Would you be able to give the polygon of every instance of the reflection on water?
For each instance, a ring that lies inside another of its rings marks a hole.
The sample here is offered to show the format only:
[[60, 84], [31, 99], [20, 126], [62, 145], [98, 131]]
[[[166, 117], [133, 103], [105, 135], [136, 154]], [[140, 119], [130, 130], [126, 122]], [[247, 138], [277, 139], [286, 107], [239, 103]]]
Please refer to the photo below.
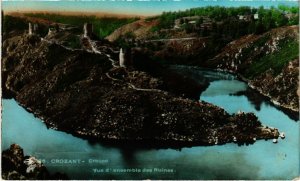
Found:
[[[66, 172], [71, 179], [188, 179], [292, 179], [299, 175], [299, 123], [292, 120], [286, 115], [264, 100], [261, 101], [259, 110], [245, 95], [234, 95], [238, 92], [248, 90], [247, 85], [237, 80], [230, 75], [228, 79], [222, 74], [211, 71], [207, 72], [201, 71], [202, 76], [210, 77], [211, 84], [206, 91], [202, 93], [200, 99], [217, 105], [224, 108], [230, 113], [235, 113], [239, 110], [247, 112], [254, 112], [265, 125], [273, 126], [286, 133], [286, 139], [280, 140], [278, 144], [274, 144], [270, 141], [258, 141], [254, 144], [249, 146], [238, 146], [234, 144], [228, 144], [220, 146], [182, 148], [181, 151], [170, 149], [136, 149], [132, 144], [125, 148], [121, 148], [105, 146], [97, 143], [92, 144], [87, 141], [62, 132], [49, 129], [38, 119], [21, 107], [13, 100], [3, 100], [2, 131], [2, 150], [8, 148], [11, 143], [19, 143], [24, 149], [26, 154], [36, 155], [37, 157], [46, 161], [46, 165], [52, 172], [57, 171]], [[106, 172], [96, 172], [106, 168], [111, 169], [122, 168], [127, 168], [132, 169], [136, 168], [145, 169], [152, 169], [152, 172], [134, 173], [113, 173], [113, 169]], [[65, 159], [80, 159], [80, 162], [75, 164], [70, 163], [66, 164], [60, 163]], [[173, 169], [173, 172], [153, 172], [154, 168], [165, 169]], [[98, 161], [98, 163], [89, 163], [93, 161]]]
[[189, 77], [202, 82], [207, 81], [211, 82], [217, 80], [235, 80], [236, 78], [236, 76], [232, 74], [224, 72], [211, 70], [209, 69], [202, 68], [189, 66], [179, 65], [172, 65], [169, 67], [171, 70], [175, 70], [178, 73], [182, 74]]
[[279, 110], [283, 112], [287, 115], [289, 116], [289, 118], [295, 121], [298, 121], [299, 119], [299, 113], [283, 108], [276, 105], [275, 105], [269, 101], [268, 100], [270, 99], [263, 96], [259, 93], [257, 91], [253, 91], [252, 89], [248, 87], [246, 90], [239, 91], [231, 95], [236, 96], [246, 96], [249, 102], [254, 106], [257, 111], [260, 111], [263, 104], [271, 105], [275, 107]]

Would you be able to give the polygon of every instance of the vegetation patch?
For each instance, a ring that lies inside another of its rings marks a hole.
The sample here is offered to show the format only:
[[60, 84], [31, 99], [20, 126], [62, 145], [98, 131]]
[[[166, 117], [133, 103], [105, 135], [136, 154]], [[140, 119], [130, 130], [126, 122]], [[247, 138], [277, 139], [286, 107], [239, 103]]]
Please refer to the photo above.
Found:
[[297, 41], [293, 40], [291, 41], [287, 41], [282, 45], [281, 50], [263, 57], [253, 63], [246, 72], [245, 75], [246, 77], [251, 79], [263, 73], [269, 69], [272, 69], [274, 72], [274, 76], [278, 75], [284, 67], [285, 66], [291, 61], [297, 58], [299, 53], [299, 45]]
[[253, 8], [245, 6], [239, 7], [231, 7], [211, 6], [188, 9], [184, 11], [172, 12], [165, 12], [160, 15], [157, 18], [159, 22], [157, 26], [152, 31], [157, 31], [163, 29], [182, 29], [189, 33], [196, 33], [201, 36], [207, 36], [211, 35], [215, 37], [219, 37], [222, 36], [228, 39], [235, 39], [248, 34], [261, 34], [275, 28], [290, 25], [296, 25], [300, 23], [298, 22], [299, 16], [299, 8], [295, 6], [296, 7], [285, 6], [281, 5], [276, 8], [275, 7], [265, 8], [262, 6], [258, 8]]
[[3, 18], [3, 31], [4, 33], [8, 33], [12, 31], [19, 30], [24, 30], [28, 29], [28, 23], [23, 20], [19, 18], [7, 15], [6, 14]]

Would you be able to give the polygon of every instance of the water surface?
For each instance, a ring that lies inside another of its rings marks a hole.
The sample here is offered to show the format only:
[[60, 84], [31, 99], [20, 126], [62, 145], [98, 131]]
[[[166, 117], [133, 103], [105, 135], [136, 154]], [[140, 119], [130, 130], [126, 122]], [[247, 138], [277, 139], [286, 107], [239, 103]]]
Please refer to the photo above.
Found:
[[[238, 93], [240, 92], [251, 91], [245, 83], [237, 80], [235, 76], [229, 74], [204, 70], [192, 70], [194, 76], [206, 77], [210, 82], [210, 86], [201, 94], [200, 99], [222, 107], [228, 112], [232, 114], [238, 111], [250, 112], [254, 112], [262, 122], [263, 124], [274, 127], [286, 133], [286, 139], [282, 140], [280, 139], [278, 144], [273, 144], [271, 140], [267, 141], [263, 140], [259, 141], [252, 145], [246, 146], [238, 146], [234, 144], [228, 144], [220, 146], [210, 146], [208, 147], [200, 146], [178, 150], [170, 149], [139, 149], [132, 147], [125, 148], [110, 147], [95, 143], [91, 143], [86, 140], [78, 138], [60, 131], [49, 129], [37, 118], [17, 104], [15, 100], [3, 100], [2, 125], [2, 150], [7, 149], [12, 143], [16, 143], [24, 148], [25, 154], [30, 155], [34, 155], [43, 160], [48, 168], [51, 172], [59, 171], [65, 173], [72, 179], [176, 179], [292, 179], [299, 175], [299, 123], [291, 119], [285, 114], [266, 101], [260, 98], [259, 105], [253, 103], [250, 98], [245, 95]], [[137, 173], [132, 170], [126, 173], [122, 172], [118, 174], [112, 171], [117, 168], [140, 169], [142, 173]], [[63, 159], [72, 160], [73, 163], [62, 163]], [[174, 172], [159, 172], [159, 169], [166, 169]], [[89, 161], [96, 161], [99, 163], [89, 163]], [[146, 171], [153, 171], [148, 174]]]

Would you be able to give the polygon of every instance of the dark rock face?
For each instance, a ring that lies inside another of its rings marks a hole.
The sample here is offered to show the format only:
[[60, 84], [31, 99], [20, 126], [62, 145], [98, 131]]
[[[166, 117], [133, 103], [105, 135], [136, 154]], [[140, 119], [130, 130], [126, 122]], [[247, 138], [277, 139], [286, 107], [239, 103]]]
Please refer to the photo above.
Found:
[[[113, 68], [107, 56], [78, 50], [68, 50], [58, 45], [41, 41], [33, 36], [20, 36], [4, 41], [4, 55], [2, 63], [5, 85], [7, 90], [11, 91], [18, 102], [39, 117], [49, 126], [79, 136], [93, 138], [104, 141], [121, 142], [131, 141], [138, 142], [153, 142], [165, 145], [171, 144], [182, 145], [203, 145], [222, 144], [233, 141], [234, 136], [240, 143], [253, 142], [253, 138], [259, 139], [278, 138], [278, 130], [273, 130], [261, 127], [257, 117], [252, 114], [235, 115], [231, 116], [222, 109], [207, 103], [195, 101], [177, 96], [173, 93], [164, 91], [161, 87], [165, 86], [164, 80], [151, 77], [148, 73], [117, 67]], [[238, 123], [243, 120], [248, 120], [249, 124]], [[11, 42], [18, 42], [17, 45]]]
[[14, 170], [18, 170], [22, 169], [23, 164], [22, 162], [24, 159], [24, 155], [23, 150], [19, 145], [13, 144], [10, 148], [9, 150], [3, 151], [2, 156], [2, 168], [5, 173], [5, 171]]
[[68, 178], [65, 174], [57, 173], [52, 176], [53, 175], [50, 175], [46, 167], [38, 160], [34, 157], [30, 156], [24, 156], [23, 150], [20, 146], [16, 144], [12, 144], [8, 150], [4, 150], [2, 153], [2, 178], [6, 180], [20, 180], [37, 179], [41, 180], [50, 179], [68, 179]]

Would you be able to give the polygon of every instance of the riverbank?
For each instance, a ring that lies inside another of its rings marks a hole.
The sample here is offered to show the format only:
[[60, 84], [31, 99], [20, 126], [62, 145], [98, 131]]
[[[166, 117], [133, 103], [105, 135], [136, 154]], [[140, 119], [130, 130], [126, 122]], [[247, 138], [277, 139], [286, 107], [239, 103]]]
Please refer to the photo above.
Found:
[[210, 72], [218, 72], [222, 74], [224, 73], [225, 74], [220, 76], [222, 76], [226, 79], [227, 76], [235, 77], [238, 80], [243, 82], [247, 84], [249, 90], [241, 92], [236, 93], [244, 95], [250, 99], [260, 99], [257, 101], [260, 102], [259, 100], [263, 100], [268, 102], [279, 110], [283, 112], [289, 116], [292, 120], [297, 121], [299, 120], [299, 113], [298, 111], [293, 109], [294, 108], [287, 107], [283, 105], [277, 104], [276, 103], [270, 96], [262, 93], [256, 88], [250, 85], [249, 80], [240, 74], [235, 72], [231, 70], [223, 69], [204, 68], [196, 66], [176, 65], [170, 65], [169, 68], [179, 73], [184, 73], [182, 74], [188, 75], [194, 79], [196, 78], [201, 82], [205, 82], [206, 79], [215, 79], [211, 75], [206, 78], [200, 75], [196, 72], [203, 72], [201, 71]]
[[[275, 107], [277, 107], [283, 111], [293, 115], [294, 118], [295, 116], [297, 121], [299, 118], [299, 110], [293, 107], [288, 105], [282, 104], [275, 100], [274, 97], [264, 91], [259, 87], [256, 86], [251, 83], [251, 80], [246, 78], [246, 77], [239, 73], [231, 70], [225, 69], [221, 69], [219, 68], [215, 70], [218, 71], [232, 74], [237, 76], [239, 80], [240, 80], [246, 83], [252, 90], [256, 91], [261, 95], [266, 98], [266, 100], [270, 101]], [[213, 70], [215, 69], [206, 68], [209, 70]]]
[[239, 78], [248, 84], [249, 87], [254, 90], [259, 92], [262, 95], [268, 98], [274, 105], [279, 107], [280, 108], [286, 109], [291, 111], [296, 114], [297, 113], [299, 113], [299, 110], [289, 105], [283, 104], [282, 104], [276, 100], [275, 99], [274, 97], [262, 90], [262, 88], [256, 86], [252, 83], [251, 82], [251, 81], [240, 74], [238, 74]]
[[291, 110], [295, 112], [299, 112], [299, 99], [297, 94], [299, 78], [299, 37], [298, 26], [287, 26], [270, 30], [270, 31], [260, 35], [251, 34], [231, 42], [224, 47], [216, 56], [208, 61], [203, 65], [212, 68], [216, 68], [233, 72], [239, 75], [241, 79], [248, 83], [248, 85], [270, 99], [274, 104]]

